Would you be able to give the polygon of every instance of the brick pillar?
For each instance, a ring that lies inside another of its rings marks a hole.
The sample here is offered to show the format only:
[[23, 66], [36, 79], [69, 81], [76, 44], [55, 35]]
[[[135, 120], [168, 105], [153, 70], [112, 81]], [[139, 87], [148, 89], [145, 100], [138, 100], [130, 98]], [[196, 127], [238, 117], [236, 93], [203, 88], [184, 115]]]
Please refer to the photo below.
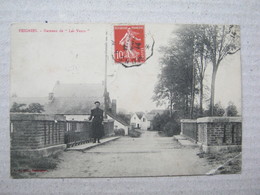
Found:
[[198, 127], [198, 141], [202, 146], [203, 147], [205, 152], [217, 152], [223, 150], [240, 150], [241, 148], [242, 132], [242, 118], [240, 117], [205, 117], [203, 118], [199, 118], [197, 119]]

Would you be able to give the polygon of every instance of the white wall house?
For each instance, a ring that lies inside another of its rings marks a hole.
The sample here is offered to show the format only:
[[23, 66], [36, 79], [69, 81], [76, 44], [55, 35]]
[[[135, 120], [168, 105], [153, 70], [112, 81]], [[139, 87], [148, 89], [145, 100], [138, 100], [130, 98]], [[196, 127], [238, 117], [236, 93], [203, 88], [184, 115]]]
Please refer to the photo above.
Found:
[[141, 121], [139, 117], [136, 113], [134, 113], [131, 118], [130, 121], [130, 125], [134, 127], [135, 128], [141, 128], [141, 124], [140, 126], [141, 122]]
[[148, 113], [146, 114], [143, 113], [141, 114], [134, 113], [131, 118], [130, 122], [131, 126], [133, 126], [135, 128], [139, 128], [145, 130], [153, 129], [152, 128], [152, 121], [155, 115], [153, 114]]
[[144, 114], [141, 119], [140, 122], [141, 120], [140, 126], [141, 124], [141, 129], [146, 130], [150, 129], [151, 123], [147, 118], [145, 114]]
[[107, 118], [109, 119], [113, 119], [114, 121], [114, 130], [120, 129], [124, 129], [125, 133], [125, 135], [128, 135], [129, 128], [130, 128], [128, 124], [120, 120], [114, 116], [110, 114], [107, 114]]

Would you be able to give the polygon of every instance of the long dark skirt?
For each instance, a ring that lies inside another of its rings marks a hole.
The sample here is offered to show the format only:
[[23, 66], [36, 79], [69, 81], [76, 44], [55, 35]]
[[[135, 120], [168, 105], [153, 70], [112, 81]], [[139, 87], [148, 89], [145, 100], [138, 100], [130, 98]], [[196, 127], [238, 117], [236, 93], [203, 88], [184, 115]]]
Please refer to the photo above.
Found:
[[97, 139], [99, 139], [103, 137], [104, 135], [104, 129], [102, 123], [98, 121], [99, 122], [92, 122], [92, 138]]

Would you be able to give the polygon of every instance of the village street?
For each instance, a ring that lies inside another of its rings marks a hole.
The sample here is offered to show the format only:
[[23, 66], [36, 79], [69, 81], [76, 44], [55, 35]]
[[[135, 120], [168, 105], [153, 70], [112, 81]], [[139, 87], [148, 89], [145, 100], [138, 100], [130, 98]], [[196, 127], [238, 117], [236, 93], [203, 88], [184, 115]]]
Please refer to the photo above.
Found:
[[158, 135], [158, 132], [144, 131], [143, 132], [140, 138], [133, 138], [126, 136], [113, 141], [82, 152], [78, 151], [68, 151], [63, 153], [60, 158], [62, 159], [57, 168], [54, 170], [43, 173], [41, 173], [40, 177], [109, 177], [132, 176], [156, 176], [181, 175], [204, 174], [214, 168], [207, 163], [205, 159], [199, 158], [196, 154], [199, 150], [198, 148], [186, 147], [182, 146], [171, 137], [162, 137]]

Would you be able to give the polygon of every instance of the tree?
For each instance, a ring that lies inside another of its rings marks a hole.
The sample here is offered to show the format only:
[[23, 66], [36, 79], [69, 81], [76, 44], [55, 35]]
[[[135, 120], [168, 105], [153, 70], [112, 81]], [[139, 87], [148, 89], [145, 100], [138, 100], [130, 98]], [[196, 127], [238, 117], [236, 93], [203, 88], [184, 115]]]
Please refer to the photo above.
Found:
[[225, 110], [222, 106], [220, 102], [219, 102], [215, 104], [213, 108], [213, 114], [211, 114], [211, 110], [210, 106], [209, 108], [206, 112], [206, 115], [209, 116], [223, 116], [225, 114]]
[[131, 116], [122, 112], [118, 112], [116, 115], [118, 117], [122, 120], [129, 124], [130, 124]]
[[203, 115], [203, 105], [204, 91], [204, 87], [203, 80], [204, 82], [205, 73], [209, 63], [209, 53], [206, 47], [205, 42], [206, 37], [205, 30], [207, 26], [208, 25], [196, 25], [195, 28], [195, 38], [194, 49], [195, 47], [194, 56], [194, 62], [196, 66], [197, 72], [197, 76], [199, 87], [199, 115]]
[[227, 116], [237, 116], [238, 113], [237, 108], [233, 102], [229, 102], [229, 104], [226, 110], [227, 112]]
[[193, 44], [194, 46], [195, 37], [192, 28], [184, 27], [179, 29], [176, 33], [177, 36], [169, 46], [161, 48], [160, 52], [164, 54], [160, 61], [162, 65], [161, 72], [158, 77], [158, 82], [155, 87], [153, 100], [159, 104], [167, 100], [169, 105], [170, 115], [171, 117], [173, 113], [173, 107], [178, 110], [182, 110], [185, 117], [193, 117], [194, 100], [197, 89], [195, 87], [197, 82], [196, 78], [196, 71], [194, 63], [194, 51]]
[[238, 51], [240, 50], [240, 39], [239, 28], [238, 26], [230, 25], [216, 26], [218, 25], [208, 25], [205, 29], [205, 36], [206, 34], [205, 44], [209, 53], [210, 57], [209, 57], [212, 64], [213, 69], [212, 67], [211, 87], [210, 108], [210, 114], [214, 116], [214, 105], [215, 89], [215, 85], [216, 77], [219, 66], [224, 58], [228, 55], [230, 55], [234, 54]]
[[44, 108], [44, 106], [38, 103], [33, 103], [29, 104], [28, 108], [26, 105], [27, 104], [19, 104], [15, 102], [14, 102], [10, 110], [10, 112], [14, 112], [23, 113], [27, 112], [30, 113], [40, 113], [45, 111]]
[[170, 119], [169, 113], [168, 112], [164, 112], [162, 115], [156, 114], [158, 115], [155, 115], [152, 121], [152, 125], [154, 130], [161, 131], [165, 128], [164, 127]]
[[20, 112], [18, 113], [23, 112], [27, 112], [26, 104], [19, 104], [15, 102], [14, 102], [10, 110], [10, 112]]
[[[161, 48], [160, 52], [164, 54], [160, 61], [161, 65], [161, 72], [158, 77], [157, 85], [155, 86], [153, 100], [157, 102], [158, 105], [165, 103], [169, 104], [170, 116], [173, 114], [173, 108], [181, 113], [182, 111], [182, 117], [194, 118], [194, 116], [202, 116], [204, 111], [203, 105], [206, 94], [204, 93], [208, 88], [208, 86], [204, 86], [205, 73], [208, 66], [212, 65], [211, 83], [209, 104], [210, 104], [208, 115], [212, 116], [216, 114], [216, 106], [214, 98], [215, 94], [215, 85], [216, 77], [219, 66], [225, 57], [237, 53], [240, 49], [239, 40], [240, 38], [238, 26], [230, 25], [190, 25], [181, 27], [175, 32], [175, 36], [168, 46]], [[196, 95], [199, 95], [199, 114], [197, 105], [195, 105]]]
[[27, 112], [32, 113], [40, 113], [45, 111], [44, 108], [44, 106], [38, 103], [33, 103], [29, 104], [29, 105], [27, 109]]

